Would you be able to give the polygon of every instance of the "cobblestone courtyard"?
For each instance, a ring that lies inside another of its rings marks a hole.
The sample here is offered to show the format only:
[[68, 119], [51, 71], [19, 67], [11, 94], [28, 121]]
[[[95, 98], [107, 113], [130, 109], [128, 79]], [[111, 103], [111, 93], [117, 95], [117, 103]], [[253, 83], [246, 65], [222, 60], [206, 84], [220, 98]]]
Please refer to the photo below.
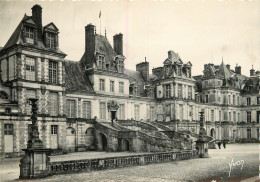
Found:
[[[259, 144], [229, 144], [226, 149], [210, 149], [209, 152], [210, 158], [200, 159], [196, 159], [151, 165], [124, 168], [90, 172], [88, 173], [82, 173], [63, 175], [58, 175], [39, 180], [40, 181], [108, 181], [132, 181], [130, 182], [139, 181], [205, 181], [213, 181], [211, 180], [222, 181], [223, 178], [226, 181], [254, 181], [258, 180], [259, 170]], [[6, 160], [0, 162], [0, 181], [9, 181], [18, 179], [19, 175], [19, 158]], [[63, 156], [55, 156], [50, 160], [59, 160], [59, 158], [63, 160], [69, 159], [70, 160], [80, 158], [78, 157], [84, 153], [76, 153]], [[114, 154], [98, 153], [89, 153], [89, 158], [100, 157]], [[232, 164], [231, 173], [229, 164]], [[119, 153], [119, 155], [124, 155], [126, 154]], [[230, 177], [228, 176], [230, 171]]]

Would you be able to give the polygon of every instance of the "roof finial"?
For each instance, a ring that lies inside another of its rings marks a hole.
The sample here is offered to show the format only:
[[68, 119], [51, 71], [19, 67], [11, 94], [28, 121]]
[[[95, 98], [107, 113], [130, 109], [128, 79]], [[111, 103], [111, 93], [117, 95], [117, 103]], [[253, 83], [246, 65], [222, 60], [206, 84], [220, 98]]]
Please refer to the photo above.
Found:
[[145, 58], [145, 63], [146, 61], [146, 56]]
[[223, 61], [223, 55], [222, 57], [222, 63]]
[[252, 64], [252, 68], [253, 70], [253, 66]]
[[105, 38], [106, 36], [106, 26], [105, 28]]
[[95, 35], [96, 33], [96, 26], [95, 28]]

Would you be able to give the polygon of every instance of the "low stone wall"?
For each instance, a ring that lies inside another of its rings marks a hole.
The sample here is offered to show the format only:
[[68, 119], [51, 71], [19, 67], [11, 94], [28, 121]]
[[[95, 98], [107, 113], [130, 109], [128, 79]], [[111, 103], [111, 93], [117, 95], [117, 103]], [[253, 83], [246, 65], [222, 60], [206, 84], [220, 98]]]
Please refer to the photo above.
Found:
[[80, 160], [69, 161], [53, 162], [48, 162], [47, 168], [48, 168], [49, 175], [67, 174], [71, 173], [86, 172], [98, 170], [110, 169], [117, 168], [133, 166], [145, 165], [149, 164], [158, 163], [170, 162], [174, 161], [179, 160], [189, 159], [198, 157], [198, 152], [197, 150], [195, 151], [169, 152], [158, 153], [154, 153], [141, 155], [121, 156], [117, 157], [103, 158], [92, 159]]

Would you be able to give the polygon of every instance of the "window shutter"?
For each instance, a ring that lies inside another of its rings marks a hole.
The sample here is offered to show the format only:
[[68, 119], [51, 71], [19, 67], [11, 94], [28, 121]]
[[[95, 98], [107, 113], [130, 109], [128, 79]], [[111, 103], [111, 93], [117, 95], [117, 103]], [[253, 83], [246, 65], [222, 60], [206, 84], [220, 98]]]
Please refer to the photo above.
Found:
[[48, 35], [47, 37], [47, 31], [45, 34], [45, 38], [46, 48], [49, 48], [50, 47]]
[[37, 45], [38, 41], [37, 43], [37, 29], [34, 29], [34, 45]]

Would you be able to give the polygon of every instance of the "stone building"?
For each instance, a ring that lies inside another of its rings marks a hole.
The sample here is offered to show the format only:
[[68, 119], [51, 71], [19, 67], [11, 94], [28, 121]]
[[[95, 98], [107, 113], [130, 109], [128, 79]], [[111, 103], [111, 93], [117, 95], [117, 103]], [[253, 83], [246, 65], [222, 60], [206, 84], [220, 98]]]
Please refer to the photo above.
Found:
[[118, 34], [113, 37], [113, 48], [105, 36], [97, 34], [95, 26], [90, 24], [85, 27], [85, 50], [80, 61], [65, 60], [66, 54], [59, 49], [59, 30], [54, 23], [50, 23], [45, 26], [42, 25], [42, 8], [36, 4], [32, 9], [32, 16], [24, 16], [4, 47], [0, 49], [1, 74], [0, 91], [0, 153], [2, 157], [17, 156], [21, 154], [21, 149], [26, 147], [30, 130], [30, 108], [29, 98], [38, 98], [38, 121], [40, 136], [46, 147], [53, 149], [53, 153], [93, 150], [120, 151], [163, 151], [178, 148], [188, 147], [192, 137], [196, 137], [199, 131], [199, 111], [204, 110], [207, 134], [218, 140], [224, 139], [234, 141], [259, 141], [260, 94], [259, 89], [260, 71], [250, 70], [250, 78], [241, 74], [241, 67], [237, 66], [234, 71], [222, 62], [220, 65], [206, 64], [202, 76], [192, 76], [192, 62], [184, 63], [177, 53], [170, 51], [162, 67], [152, 69], [152, 74], [149, 73], [149, 61], [138, 63], [135, 71], [125, 68], [125, 62], [126, 58], [123, 53], [123, 34]]

